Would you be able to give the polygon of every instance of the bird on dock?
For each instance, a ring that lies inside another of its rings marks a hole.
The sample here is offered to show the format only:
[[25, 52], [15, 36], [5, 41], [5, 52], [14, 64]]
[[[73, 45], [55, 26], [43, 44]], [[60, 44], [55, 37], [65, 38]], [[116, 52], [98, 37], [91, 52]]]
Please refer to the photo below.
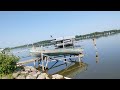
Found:
[[54, 36], [50, 35], [51, 38], [54, 38], [52, 37]]

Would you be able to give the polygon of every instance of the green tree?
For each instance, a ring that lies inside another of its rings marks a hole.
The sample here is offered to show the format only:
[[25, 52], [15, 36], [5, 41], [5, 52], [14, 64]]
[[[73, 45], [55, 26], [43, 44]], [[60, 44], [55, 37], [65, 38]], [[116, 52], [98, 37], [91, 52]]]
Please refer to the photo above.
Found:
[[18, 62], [19, 58], [13, 55], [9, 55], [1, 53], [0, 54], [0, 72], [1, 76], [3, 74], [9, 74], [13, 72], [15, 72], [13, 71], [17, 68], [16, 63]]

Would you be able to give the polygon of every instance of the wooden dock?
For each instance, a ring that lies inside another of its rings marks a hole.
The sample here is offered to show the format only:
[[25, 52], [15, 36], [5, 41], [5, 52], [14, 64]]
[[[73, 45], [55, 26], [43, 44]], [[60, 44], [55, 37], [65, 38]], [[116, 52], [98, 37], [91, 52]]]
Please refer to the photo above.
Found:
[[[77, 54], [79, 55], [75, 55], [71, 56], [71, 55], [67, 57], [66, 56], [62, 57], [55, 57], [57, 56], [53, 57], [53, 56], [42, 55], [42, 57], [37, 57], [29, 60], [23, 61], [18, 62], [17, 65], [17, 66], [21, 66], [26, 64], [31, 63], [33, 62], [35, 67], [36, 67], [36, 63], [37, 61], [39, 66], [41, 66], [43, 71], [44, 71], [44, 69], [46, 69], [48, 65], [48, 63], [52, 61], [56, 61], [56, 63], [59, 61], [64, 61], [62, 62], [69, 63], [73, 61], [70, 59], [75, 58], [73, 59], [78, 58], [79, 62], [81, 62], [81, 58], [85, 55], [81, 54]], [[68, 58], [70, 61], [67, 61]], [[40, 63], [41, 63], [41, 64], [40, 65]], [[53, 64], [53, 66], [54, 66], [54, 65]]]
[[40, 58], [35, 58], [33, 59], [28, 60], [24, 61], [21, 61], [16, 64], [19, 66], [30, 63], [35, 62], [40, 60]]

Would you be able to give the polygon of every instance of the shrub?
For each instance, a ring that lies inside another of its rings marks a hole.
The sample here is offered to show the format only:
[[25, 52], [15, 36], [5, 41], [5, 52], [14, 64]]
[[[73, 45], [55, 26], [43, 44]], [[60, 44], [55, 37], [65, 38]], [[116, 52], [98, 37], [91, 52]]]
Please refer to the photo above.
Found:
[[17, 68], [16, 63], [18, 62], [19, 58], [13, 55], [9, 55], [1, 53], [0, 54], [0, 72], [1, 76], [3, 74], [9, 74], [13, 72], [15, 72], [13, 71]]

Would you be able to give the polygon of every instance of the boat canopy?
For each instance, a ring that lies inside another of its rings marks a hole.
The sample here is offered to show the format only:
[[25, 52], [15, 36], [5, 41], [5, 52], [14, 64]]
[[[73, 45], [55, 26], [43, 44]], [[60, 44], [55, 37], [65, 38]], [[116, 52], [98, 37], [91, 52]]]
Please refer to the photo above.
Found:
[[76, 37], [74, 36], [67, 36], [65, 37], [60, 37], [52, 40], [51, 42], [63, 41], [64, 40], [74, 39]]

